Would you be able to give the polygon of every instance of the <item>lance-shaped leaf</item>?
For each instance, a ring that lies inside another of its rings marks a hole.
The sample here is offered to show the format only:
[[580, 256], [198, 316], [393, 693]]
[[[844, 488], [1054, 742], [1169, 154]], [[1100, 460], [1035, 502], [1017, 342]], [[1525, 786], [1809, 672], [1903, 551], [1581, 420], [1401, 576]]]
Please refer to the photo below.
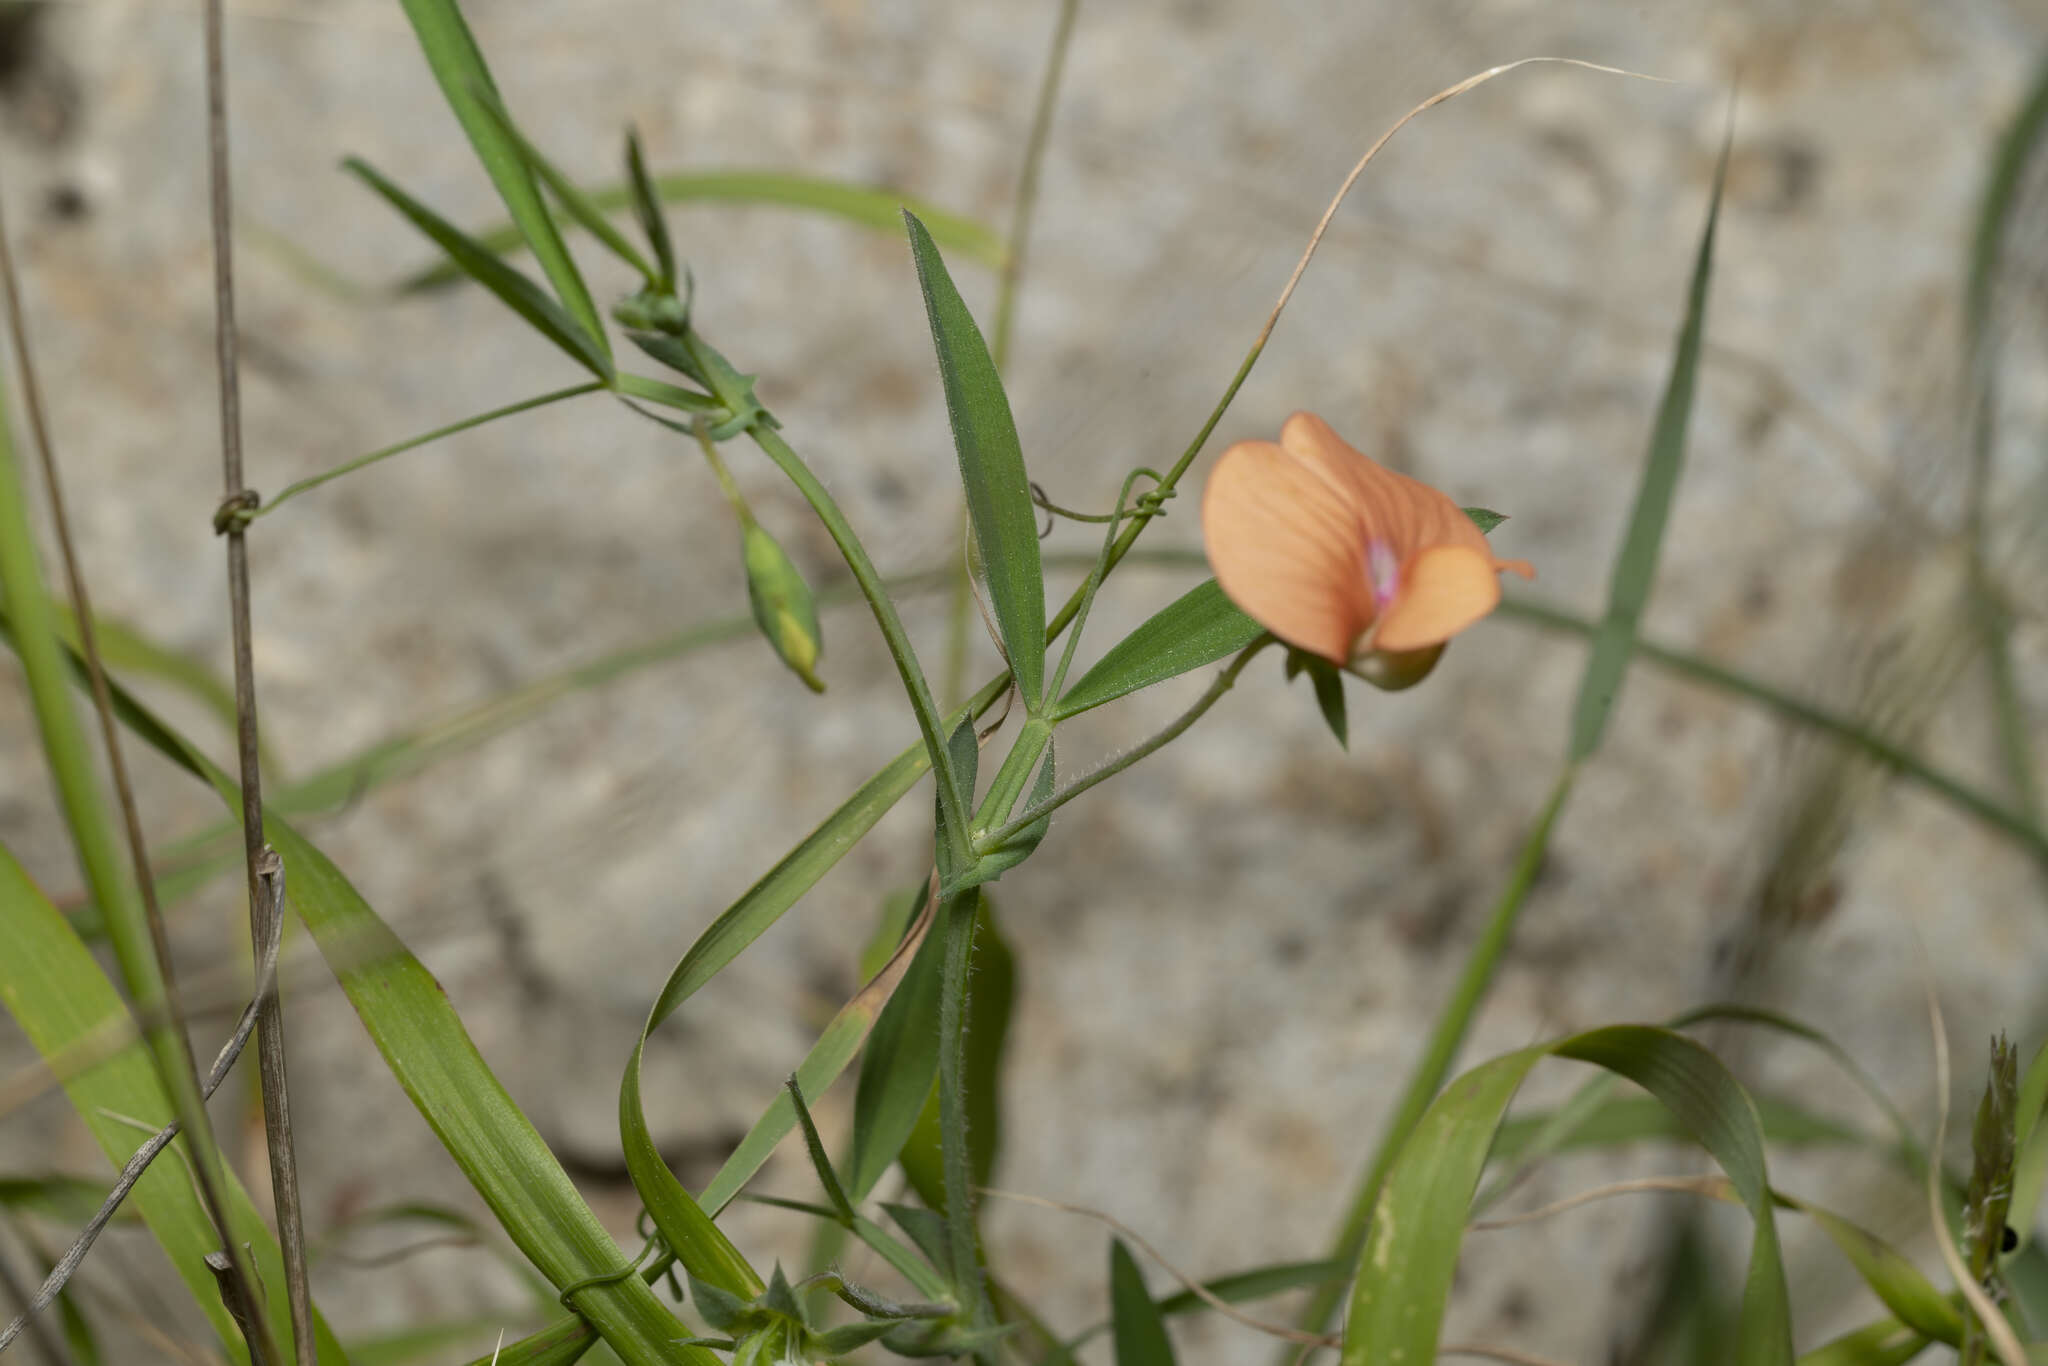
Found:
[[1027, 712], [1037, 716], [1043, 701], [1045, 627], [1044, 592], [1035, 512], [1018, 436], [1001, 380], [983, 337], [947, 271], [937, 247], [922, 222], [906, 211], [904, 215], [935, 345], [973, 533], [978, 544], [996, 625]]
[[893, 1164], [915, 1126], [938, 1071], [939, 1041], [936, 1026], [940, 980], [940, 944], [937, 937], [928, 937], [913, 959], [902, 986], [883, 1009], [863, 1055], [856, 1093], [851, 1153], [845, 1178], [852, 1200], [863, 1200]]
[[1262, 628], [1228, 600], [1213, 578], [1203, 582], [1154, 615], [1105, 653], [1059, 700], [1054, 710], [1055, 719], [1064, 719], [1236, 654], [1261, 634]]
[[524, 275], [508, 265], [359, 158], [350, 157], [344, 163], [345, 168], [368, 184], [446, 251], [454, 262], [555, 344], [602, 379], [612, 379], [613, 364], [598, 335], [575, 318]]
[[[400, 0], [439, 86], [504, 202], [517, 229], [574, 321], [609, 370], [609, 353], [598, 312], [518, 147], [486, 109], [485, 101], [499, 99], [494, 81], [456, 0]], [[465, 264], [465, 271], [481, 281], [483, 277]]]

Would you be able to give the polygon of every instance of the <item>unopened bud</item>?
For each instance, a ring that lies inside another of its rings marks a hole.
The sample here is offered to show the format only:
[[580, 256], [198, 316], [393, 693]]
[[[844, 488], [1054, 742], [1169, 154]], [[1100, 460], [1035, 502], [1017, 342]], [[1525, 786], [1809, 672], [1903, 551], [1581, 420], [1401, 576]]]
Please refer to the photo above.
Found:
[[762, 528], [750, 522], [744, 532], [743, 549], [751, 607], [758, 627], [784, 663], [815, 692], [824, 692], [824, 685], [815, 672], [822, 651], [821, 634], [812, 591], [780, 545]]
[[1445, 648], [1442, 643], [1415, 650], [1402, 652], [1368, 651], [1354, 658], [1347, 670], [1383, 691], [1399, 691], [1418, 684], [1433, 671]]

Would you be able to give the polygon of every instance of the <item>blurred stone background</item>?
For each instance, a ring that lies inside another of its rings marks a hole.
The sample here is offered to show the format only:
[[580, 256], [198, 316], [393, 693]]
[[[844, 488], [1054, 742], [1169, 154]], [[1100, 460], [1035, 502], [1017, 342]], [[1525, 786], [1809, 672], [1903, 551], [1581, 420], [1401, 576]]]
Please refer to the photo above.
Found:
[[[1485, 66], [1561, 54], [1671, 78], [1662, 85], [1555, 67], [1517, 71], [1415, 122], [1367, 172], [1214, 443], [1269, 433], [1297, 406], [1459, 498], [1512, 513], [1495, 544], [1538, 565], [1543, 598], [1597, 612], [1666, 367], [1732, 80], [1743, 81], [1692, 451], [1647, 623], [1651, 634], [1848, 710], [1885, 711], [1947, 768], [2003, 794], [1987, 678], [1962, 647], [1948, 534], [1961, 522], [1956, 316], [1971, 217], [1993, 148], [2048, 43], [2048, 7], [2016, 0], [1634, 3], [1388, 0], [1375, 4], [1155, 2], [1082, 5], [1034, 227], [1010, 383], [1033, 476], [1061, 503], [1106, 507], [1129, 466], [1171, 462], [1230, 376], [1337, 183], [1367, 143], [1418, 100]], [[1260, 667], [1186, 740], [1062, 813], [1039, 856], [995, 890], [1021, 965], [1001, 1186], [1111, 1210], [1196, 1273], [1317, 1255], [1560, 762], [1582, 645], [1498, 619], [1463, 637], [1425, 688], [1393, 697], [1353, 688], [1350, 752], [1331, 743], [1305, 690]], [[844, 607], [825, 621], [827, 696], [813, 700], [751, 637], [565, 700], [510, 734], [362, 798], [313, 834], [441, 978], [489, 1061], [624, 1239], [637, 1207], [616, 1147], [617, 1079], [652, 995], [703, 925], [915, 733], [869, 619]], [[1930, 981], [1957, 1046], [1957, 1096], [1973, 1096], [1990, 1030], [2038, 1040], [2048, 937], [2039, 873], [2011, 843], [1910, 788], [1882, 789], [1744, 702], [1639, 668], [1573, 803], [1466, 1060], [1600, 1022], [1654, 1020], [1737, 989], [1831, 1032], [1931, 1134]], [[745, 606], [734, 527], [695, 449], [606, 402], [588, 398], [451, 439], [307, 496], [252, 535], [263, 729], [298, 773], [564, 666]], [[0, 8], [0, 178], [87, 568], [100, 609], [225, 672], [198, 9], [136, 0]], [[481, 291], [396, 303], [337, 297], [276, 242], [351, 280], [389, 281], [433, 253], [336, 163], [355, 152], [462, 223], [499, 216], [395, 6], [354, 0], [229, 5], [250, 482], [267, 493], [344, 458], [577, 377]], [[764, 164], [887, 184], [999, 226], [1006, 221], [1053, 4], [478, 2], [467, 7], [509, 102], [535, 140], [586, 180], [615, 178], [622, 127], [637, 125], [656, 169]], [[901, 239], [784, 211], [684, 208], [671, 215], [707, 335], [748, 370], [889, 571], [944, 565], [960, 528], [956, 473], [912, 269]], [[929, 802], [918, 794], [662, 1033], [647, 1062], [650, 1115], [687, 1184], [701, 1184], [847, 994], [882, 895], [922, 876]], [[1659, 1230], [1683, 1205], [1618, 1200], [1471, 1242], [1449, 1334], [1597, 1363], [1640, 1321]], [[290, 977], [294, 1101], [312, 1228], [401, 1198], [475, 1203], [314, 959]], [[476, 1250], [434, 1250], [381, 1269], [326, 1262], [317, 1291], [345, 1337], [478, 1312], [524, 1323], [517, 1285]], [[1105, 1232], [1079, 1217], [992, 1204], [995, 1259], [1051, 1320], [1077, 1330], [1105, 1309]], [[57, 895], [76, 886], [13, 663], [0, 661], [0, 836]], [[2017, 281], [1996, 503], [2023, 532], [2043, 434], [2042, 301]], [[1909, 1242], [1921, 1216], [1870, 1164], [1789, 1155], [1776, 1178]], [[1810, 1229], [1788, 1222], [1802, 1348], [1876, 1312]], [[101, 1169], [60, 1096], [0, 1117], [0, 1170]], [[1872, 1125], [1877, 1117], [1810, 1049], [1733, 1039], [1746, 1079]], [[1157, 729], [1202, 686], [1192, 678], [1063, 730], [1061, 767], [1076, 773]], [[835, 580], [833, 547], [766, 463], [735, 449], [739, 481], [816, 583]], [[238, 956], [239, 894], [224, 880], [176, 909], [175, 940], [194, 981]], [[1128, 569], [1095, 609], [1083, 662], [1193, 580], [1194, 570]], [[2024, 535], [2000, 559], [2020, 611], [2018, 680], [2039, 741], [2048, 659]], [[1526, 1205], [1689, 1158], [1652, 1149], [1547, 1168], [1515, 1198]], [[213, 820], [211, 797], [145, 761], [150, 828], [169, 838]], [[756, 1263], [803, 1260], [801, 1216], [738, 1206], [726, 1221]], [[1181, 1324], [1184, 1361], [1263, 1360], [1271, 1346], [1232, 1324]], [[1149, 544], [1195, 547], [1201, 467]], [[943, 594], [905, 608], [932, 669], [946, 654]], [[808, 1196], [808, 1169], [783, 1153], [758, 1188]], [[147, 690], [225, 752], [221, 729], [187, 699]], [[995, 282], [964, 263], [955, 273], [985, 320]], [[600, 298], [628, 279], [579, 243]], [[1579, 1078], [1560, 1064], [1529, 1095], [1557, 1097]], [[819, 1111], [835, 1134], [851, 1112], [845, 1085]], [[7, 1072], [28, 1053], [0, 1027]]]

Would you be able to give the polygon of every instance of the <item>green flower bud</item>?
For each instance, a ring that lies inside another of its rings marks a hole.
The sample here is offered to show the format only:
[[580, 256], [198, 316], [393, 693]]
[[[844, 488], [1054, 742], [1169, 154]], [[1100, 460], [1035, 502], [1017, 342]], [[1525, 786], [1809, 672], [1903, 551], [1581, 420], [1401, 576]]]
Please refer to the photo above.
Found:
[[1400, 691], [1418, 684], [1433, 671], [1445, 648], [1445, 642], [1406, 652], [1369, 651], [1354, 658], [1347, 670], [1383, 691]]
[[671, 293], [659, 293], [646, 288], [618, 301], [613, 308], [613, 318], [627, 329], [681, 336], [688, 328], [688, 306]]
[[812, 591], [780, 545], [764, 529], [750, 521], [744, 531], [743, 550], [751, 607], [759, 629], [783, 662], [815, 692], [824, 692], [824, 685], [815, 672], [822, 651], [821, 634]]

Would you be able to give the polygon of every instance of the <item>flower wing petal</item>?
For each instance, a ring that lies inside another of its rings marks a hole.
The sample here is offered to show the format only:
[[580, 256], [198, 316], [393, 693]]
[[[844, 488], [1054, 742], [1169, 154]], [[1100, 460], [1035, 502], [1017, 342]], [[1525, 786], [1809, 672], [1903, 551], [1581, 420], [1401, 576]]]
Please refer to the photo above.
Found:
[[1491, 555], [1462, 545], [1438, 545], [1425, 550], [1403, 568], [1400, 591], [1380, 621], [1372, 643], [1376, 649], [1393, 652], [1409, 651], [1440, 643], [1492, 612], [1500, 599], [1500, 587]]
[[1245, 612], [1281, 640], [1341, 665], [1348, 661], [1352, 646], [1372, 620], [1373, 606], [1365, 573], [1363, 532], [1353, 508], [1319, 474], [1272, 442], [1244, 441], [1225, 450], [1209, 477], [1201, 511], [1208, 560], [1224, 592]]

